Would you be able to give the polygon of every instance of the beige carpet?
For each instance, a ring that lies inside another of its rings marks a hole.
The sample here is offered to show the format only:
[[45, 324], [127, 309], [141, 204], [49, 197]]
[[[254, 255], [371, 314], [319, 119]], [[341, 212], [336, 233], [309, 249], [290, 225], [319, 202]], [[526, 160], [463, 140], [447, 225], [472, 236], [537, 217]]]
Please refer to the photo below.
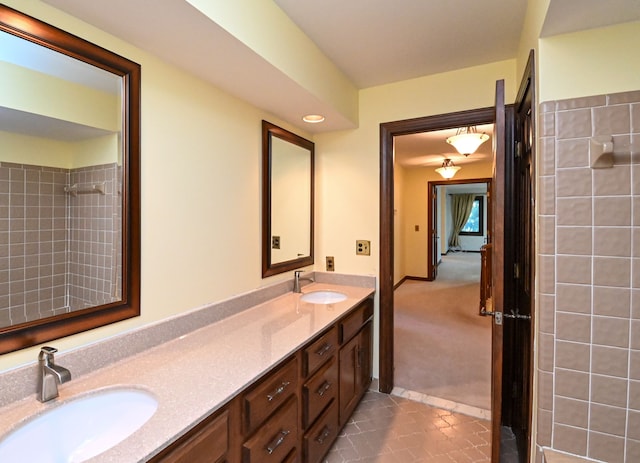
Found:
[[395, 321], [395, 365], [394, 382], [395, 386], [490, 411], [490, 399], [491, 319], [478, 316], [480, 265], [480, 253], [465, 253], [461, 252], [445, 255], [439, 267], [437, 280], [431, 282], [407, 280], [394, 293]]

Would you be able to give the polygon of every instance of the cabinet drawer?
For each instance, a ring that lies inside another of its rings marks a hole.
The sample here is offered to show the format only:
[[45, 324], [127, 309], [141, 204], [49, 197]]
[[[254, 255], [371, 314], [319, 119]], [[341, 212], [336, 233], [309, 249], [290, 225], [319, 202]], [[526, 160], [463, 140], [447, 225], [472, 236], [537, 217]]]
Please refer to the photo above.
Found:
[[333, 399], [337, 399], [338, 391], [338, 363], [336, 357], [332, 356], [330, 360], [310, 379], [303, 385], [303, 420], [305, 429], [312, 424], [319, 415]]
[[330, 407], [325, 412], [316, 423], [305, 435], [303, 441], [304, 441], [305, 463], [317, 463], [321, 461], [323, 456], [328, 452], [336, 438], [339, 430], [338, 419], [338, 413], [337, 402], [334, 401]]
[[343, 343], [347, 341], [353, 337], [373, 314], [373, 302], [371, 299], [367, 299], [360, 304], [352, 313], [340, 322], [340, 333], [341, 335], [340, 342]]
[[333, 328], [317, 340], [303, 351], [303, 355], [304, 375], [306, 376], [312, 373], [323, 363], [328, 359], [336, 352], [338, 345], [338, 334], [336, 328]]
[[298, 379], [298, 365], [295, 357], [276, 371], [261, 381], [257, 386], [244, 396], [243, 401], [243, 428], [246, 435], [251, 432], [258, 426], [282, 404], [297, 391]]
[[258, 429], [253, 436], [244, 443], [243, 448], [243, 463], [263, 463], [282, 462], [296, 447], [298, 439], [298, 426], [297, 401], [292, 397], [289, 401]]

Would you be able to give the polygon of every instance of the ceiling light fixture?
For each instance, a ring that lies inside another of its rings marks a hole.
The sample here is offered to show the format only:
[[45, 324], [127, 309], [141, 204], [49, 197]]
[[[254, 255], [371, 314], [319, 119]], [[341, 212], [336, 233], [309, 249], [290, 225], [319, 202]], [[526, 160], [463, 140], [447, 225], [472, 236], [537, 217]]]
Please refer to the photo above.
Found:
[[457, 172], [462, 167], [455, 166], [450, 159], [446, 158], [443, 162], [442, 166], [434, 170], [439, 173], [443, 178], [448, 179], [452, 179]]
[[458, 128], [455, 136], [447, 137], [446, 142], [454, 146], [459, 153], [467, 156], [474, 153], [482, 143], [489, 139], [488, 135], [484, 133], [478, 133], [475, 126], [469, 126], [471, 127]]
[[303, 117], [303, 121], [309, 123], [319, 123], [324, 121], [325, 117], [321, 115], [317, 114], [308, 114], [310, 115], [306, 115]]

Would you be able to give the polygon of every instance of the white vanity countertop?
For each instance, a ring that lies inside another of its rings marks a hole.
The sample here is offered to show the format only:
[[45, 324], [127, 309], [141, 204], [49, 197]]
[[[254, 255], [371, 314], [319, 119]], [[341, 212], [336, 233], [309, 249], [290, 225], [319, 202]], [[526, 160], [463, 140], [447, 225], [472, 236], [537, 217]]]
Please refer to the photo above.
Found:
[[97, 389], [117, 387], [132, 387], [147, 390], [155, 396], [159, 404], [156, 413], [137, 431], [119, 444], [89, 461], [94, 462], [126, 463], [146, 461], [171, 443], [179, 436], [224, 404], [248, 385], [374, 292], [373, 288], [368, 288], [319, 283], [313, 283], [303, 287], [303, 293], [326, 289], [342, 292], [348, 296], [346, 300], [332, 304], [313, 304], [301, 301], [300, 294], [289, 293], [248, 309], [215, 323], [76, 379], [59, 387], [60, 397], [45, 404], [38, 402], [34, 394], [25, 399], [0, 409], [0, 437], [25, 419], [54, 407], [61, 402], [75, 398]]

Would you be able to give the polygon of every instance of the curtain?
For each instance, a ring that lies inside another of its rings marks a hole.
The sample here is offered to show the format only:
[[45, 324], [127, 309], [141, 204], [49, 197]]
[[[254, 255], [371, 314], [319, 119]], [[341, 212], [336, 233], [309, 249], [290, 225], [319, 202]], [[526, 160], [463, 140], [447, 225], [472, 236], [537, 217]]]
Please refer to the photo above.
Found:
[[452, 234], [449, 241], [449, 246], [455, 248], [459, 248], [460, 245], [459, 240], [459, 233], [467, 221], [471, 212], [476, 194], [457, 194], [452, 196], [452, 211], [453, 225]]

